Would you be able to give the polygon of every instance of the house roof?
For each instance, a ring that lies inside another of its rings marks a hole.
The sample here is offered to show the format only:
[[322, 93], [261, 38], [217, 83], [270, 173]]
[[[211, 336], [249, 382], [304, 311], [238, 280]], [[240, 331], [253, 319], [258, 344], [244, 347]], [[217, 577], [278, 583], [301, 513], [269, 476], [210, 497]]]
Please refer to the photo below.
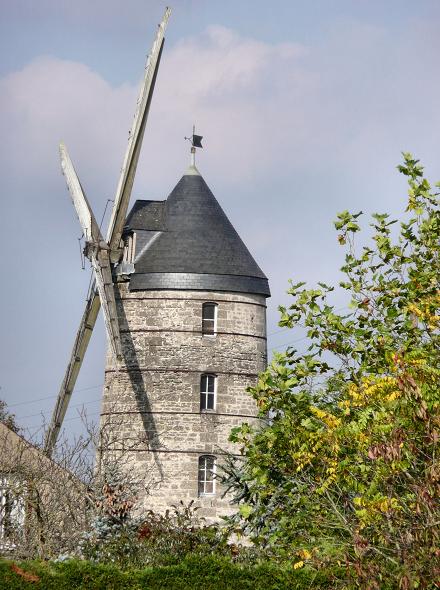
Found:
[[127, 218], [127, 231], [136, 231], [136, 250], [134, 272], [130, 278], [130, 290], [159, 289], [174, 289], [232, 291], [270, 295], [268, 280], [237, 233], [206, 183], [196, 168], [189, 168], [165, 201], [137, 201]]

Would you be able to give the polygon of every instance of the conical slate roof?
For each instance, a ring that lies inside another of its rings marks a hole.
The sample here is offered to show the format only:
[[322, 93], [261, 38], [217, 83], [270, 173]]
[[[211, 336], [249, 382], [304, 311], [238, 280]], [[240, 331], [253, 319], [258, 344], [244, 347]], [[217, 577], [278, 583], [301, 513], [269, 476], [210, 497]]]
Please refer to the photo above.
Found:
[[268, 280], [235, 230], [197, 169], [192, 167], [184, 175], [165, 201], [137, 201], [127, 219], [127, 231], [136, 231], [136, 250], [134, 264], [134, 272], [130, 277], [130, 290], [172, 289], [230, 291], [270, 295]]

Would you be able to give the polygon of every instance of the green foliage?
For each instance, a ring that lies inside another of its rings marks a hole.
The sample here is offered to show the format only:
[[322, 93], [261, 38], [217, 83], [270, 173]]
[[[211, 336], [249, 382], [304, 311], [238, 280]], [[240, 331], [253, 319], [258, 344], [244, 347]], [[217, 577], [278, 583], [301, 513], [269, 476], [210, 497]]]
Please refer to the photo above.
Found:
[[84, 533], [80, 542], [79, 551], [80, 556], [91, 561], [106, 563], [114, 563], [119, 565], [130, 564], [137, 561], [140, 551], [137, 534], [139, 523], [132, 515], [132, 511], [135, 501], [136, 491], [128, 476], [122, 472], [116, 464], [107, 465], [101, 476], [101, 481], [96, 484], [100, 492], [97, 496], [96, 503], [97, 515], [91, 526], [91, 530]]
[[226, 531], [217, 524], [206, 525], [203, 519], [199, 519], [197, 515], [198, 508], [194, 506], [194, 500], [187, 505], [182, 502], [177, 506], [173, 506], [171, 511], [167, 510], [164, 514], [158, 514], [150, 511], [142, 522], [138, 530], [138, 540], [140, 541], [142, 554], [141, 561], [142, 565], [170, 565], [176, 563], [190, 555], [207, 556], [214, 554], [218, 556], [228, 556], [236, 558], [244, 552], [239, 552], [235, 545], [228, 545]]
[[[135, 519], [131, 517], [131, 503], [128, 509], [123, 511], [123, 519], [119, 517], [120, 512], [118, 508], [120, 502], [115, 497], [119, 497], [126, 507], [127, 494], [123, 486], [119, 486], [116, 494], [116, 486], [105, 484], [102, 505], [107, 515], [101, 514], [94, 522], [91, 530], [83, 536], [79, 554], [83, 559], [102, 564], [115, 564], [124, 569], [138, 567], [168, 565], [176, 564], [186, 557], [196, 555], [200, 557], [213, 555], [230, 557], [236, 561], [249, 561], [254, 557], [254, 552], [250, 549], [242, 548], [228, 543], [226, 530], [217, 524], [207, 525], [197, 517], [197, 509], [192, 501], [186, 506], [183, 502], [162, 514], [149, 511], [143, 519]], [[116, 517], [112, 514], [108, 514], [110, 505], [112, 513], [119, 513]]]
[[351, 312], [338, 314], [328, 298], [333, 288], [322, 283], [316, 289], [306, 289], [304, 283], [292, 284], [289, 291], [294, 300], [288, 308], [282, 306], [280, 326], [304, 326], [311, 343], [305, 355], [291, 349], [277, 355], [251, 392], [257, 402], [265, 427], [255, 431], [246, 424], [232, 432], [231, 440], [240, 443], [244, 460], [228, 466], [225, 479], [241, 504], [239, 513], [232, 521], [233, 526], [252, 535], [256, 543], [300, 568], [308, 565], [317, 569], [345, 564], [345, 582], [359, 588], [430, 588], [440, 577], [439, 522], [440, 473], [439, 450], [440, 431], [439, 342], [440, 309], [439, 273], [440, 218], [437, 194], [423, 176], [422, 166], [407, 153], [399, 170], [409, 178], [409, 199], [405, 217], [395, 238], [393, 227], [396, 222], [386, 214], [373, 214], [373, 243], [356, 253], [353, 236], [360, 231], [359, 213], [342, 212], [335, 223], [340, 244], [347, 246], [341, 286], [349, 294]]
[[29, 589], [60, 590], [112, 590], [135, 589], [157, 590], [162, 589], [177, 590], [298, 590], [312, 587], [319, 588], [335, 588], [332, 576], [325, 572], [316, 573], [307, 569], [295, 570], [270, 564], [261, 564], [253, 566], [240, 566], [227, 559], [213, 556], [203, 558], [195, 556], [189, 557], [174, 565], [124, 571], [113, 565], [100, 565], [82, 561], [68, 561], [64, 563], [38, 562], [16, 563], [0, 559], [0, 590], [25, 590]]

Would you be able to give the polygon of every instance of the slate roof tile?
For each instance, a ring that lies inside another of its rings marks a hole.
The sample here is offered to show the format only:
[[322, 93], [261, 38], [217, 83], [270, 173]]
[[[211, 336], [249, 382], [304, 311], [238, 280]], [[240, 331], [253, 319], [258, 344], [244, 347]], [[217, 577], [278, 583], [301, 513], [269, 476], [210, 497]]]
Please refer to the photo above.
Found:
[[[131, 275], [130, 290], [136, 289], [173, 288], [169, 286], [181, 284], [176, 273], [182, 273], [181, 279], [192, 289], [235, 291], [270, 295], [267, 279], [232, 225], [202, 177], [197, 174], [186, 174], [181, 179], [165, 201], [137, 201], [127, 218], [127, 231], [134, 230], [139, 234], [138, 245], [149, 243], [149, 247], [136, 251], [135, 266], [135, 273]], [[153, 241], [147, 240], [152, 231], [159, 233]], [[205, 275], [202, 280], [197, 275]]]

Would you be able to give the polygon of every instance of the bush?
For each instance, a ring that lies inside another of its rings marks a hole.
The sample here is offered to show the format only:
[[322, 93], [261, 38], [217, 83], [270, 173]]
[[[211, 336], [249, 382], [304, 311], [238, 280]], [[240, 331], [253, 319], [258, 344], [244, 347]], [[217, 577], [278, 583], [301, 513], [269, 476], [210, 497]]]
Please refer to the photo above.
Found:
[[230, 556], [239, 550], [234, 546], [228, 545], [227, 531], [218, 524], [206, 525], [203, 518], [198, 518], [197, 509], [192, 500], [187, 506], [181, 501], [179, 505], [172, 507], [172, 511], [168, 510], [163, 515], [150, 511], [138, 529], [138, 538], [143, 556], [142, 565], [170, 565], [179, 563], [182, 559], [189, 555], [208, 556], [214, 554], [218, 556]]
[[211, 556], [202, 558], [196, 557], [187, 557], [178, 564], [160, 567], [152, 567], [141, 570], [134, 569], [123, 571], [116, 566], [93, 564], [89, 562], [73, 560], [61, 563], [45, 562], [27, 562], [17, 564], [11, 561], [0, 560], [0, 590], [23, 590], [27, 589], [62, 590], [108, 590], [143, 589], [154, 590], [158, 589], [177, 590], [291, 590], [310, 588], [335, 588], [333, 577], [327, 572], [315, 572], [307, 569], [295, 570], [291, 567], [283, 568], [269, 563], [252, 566], [240, 566], [225, 558]]
[[228, 531], [219, 524], [206, 525], [203, 518], [198, 518], [197, 513], [198, 508], [193, 506], [193, 501], [186, 506], [183, 502], [162, 514], [149, 511], [143, 519], [126, 518], [121, 522], [104, 515], [95, 520], [92, 530], [84, 534], [80, 545], [79, 556], [83, 559], [96, 563], [117, 565], [124, 569], [177, 564], [184, 558], [191, 555], [208, 556], [214, 554], [218, 556], [232, 557], [236, 560], [250, 561], [253, 550], [228, 544]]

